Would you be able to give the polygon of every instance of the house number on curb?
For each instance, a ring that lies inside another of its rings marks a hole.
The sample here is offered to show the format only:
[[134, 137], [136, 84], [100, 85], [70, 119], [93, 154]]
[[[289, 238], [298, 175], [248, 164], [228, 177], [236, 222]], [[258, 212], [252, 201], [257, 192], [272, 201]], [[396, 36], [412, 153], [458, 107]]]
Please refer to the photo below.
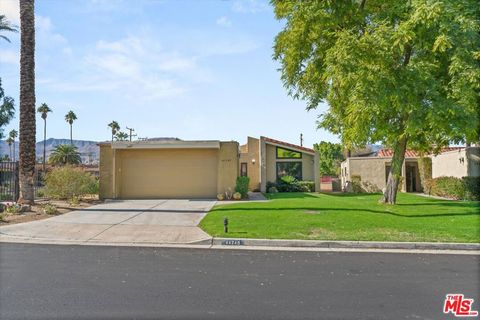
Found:
[[244, 242], [241, 240], [224, 240], [220, 243], [223, 245], [244, 245]]

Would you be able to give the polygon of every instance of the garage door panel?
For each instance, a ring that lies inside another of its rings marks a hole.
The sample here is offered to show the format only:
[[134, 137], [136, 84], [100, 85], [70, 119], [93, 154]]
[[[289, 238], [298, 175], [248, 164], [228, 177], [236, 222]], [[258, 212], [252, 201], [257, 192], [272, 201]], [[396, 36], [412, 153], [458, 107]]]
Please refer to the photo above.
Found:
[[218, 149], [179, 149], [167, 150], [128, 150], [122, 151], [121, 160], [121, 198], [210, 198], [216, 196], [218, 155]]

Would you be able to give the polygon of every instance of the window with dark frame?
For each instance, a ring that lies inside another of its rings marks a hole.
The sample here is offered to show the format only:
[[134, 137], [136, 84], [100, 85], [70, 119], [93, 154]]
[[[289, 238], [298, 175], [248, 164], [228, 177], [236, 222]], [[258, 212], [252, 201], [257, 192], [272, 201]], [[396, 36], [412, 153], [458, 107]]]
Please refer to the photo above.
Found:
[[286, 176], [292, 176], [301, 182], [302, 178], [302, 162], [277, 162], [276, 165], [276, 174], [277, 182], [281, 177]]
[[247, 171], [247, 163], [243, 162], [242, 164], [241, 162], [240, 175], [241, 176], [247, 176], [248, 172]]
[[301, 159], [302, 157], [302, 153], [297, 151], [292, 150], [276, 146], [276, 158], [279, 159]]

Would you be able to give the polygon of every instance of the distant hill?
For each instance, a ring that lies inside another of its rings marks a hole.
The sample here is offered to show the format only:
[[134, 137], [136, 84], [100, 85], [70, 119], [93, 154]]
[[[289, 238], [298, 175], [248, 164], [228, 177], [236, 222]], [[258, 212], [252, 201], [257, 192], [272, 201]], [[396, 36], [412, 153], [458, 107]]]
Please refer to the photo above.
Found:
[[[81, 154], [82, 162], [88, 164], [97, 164], [99, 159], [99, 148], [96, 141], [77, 140], [73, 140], [73, 144], [78, 148], [78, 152]], [[59, 139], [51, 138], [46, 140], [46, 149], [47, 159], [56, 146], [63, 144], [70, 144], [70, 139]], [[5, 140], [0, 140], [0, 156], [6, 155], [10, 155], [9, 147]], [[38, 159], [43, 157], [43, 140], [36, 143], [36, 155], [37, 159]], [[18, 141], [16, 141], [15, 146], [16, 159], [18, 159], [19, 149]], [[12, 153], [13, 151], [13, 144], [12, 146]]]

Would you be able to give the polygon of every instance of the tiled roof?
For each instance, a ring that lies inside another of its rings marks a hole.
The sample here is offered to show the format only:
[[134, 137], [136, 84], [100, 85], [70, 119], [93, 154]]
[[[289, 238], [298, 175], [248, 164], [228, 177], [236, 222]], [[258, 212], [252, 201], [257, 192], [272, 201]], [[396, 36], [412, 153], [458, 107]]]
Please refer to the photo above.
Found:
[[275, 144], [284, 146], [288, 148], [293, 148], [307, 152], [311, 153], [315, 153], [315, 150], [310, 148], [308, 148], [285, 142], [273, 139], [266, 137], [261, 137], [267, 142], [269, 142]]
[[[393, 150], [389, 149], [381, 149], [380, 151], [379, 149], [377, 156], [380, 157], [393, 157]], [[420, 156], [414, 151], [412, 150], [406, 150], [405, 155], [406, 158], [415, 158]]]
[[[379, 149], [377, 156], [380, 157], [393, 157], [393, 150], [389, 149], [381, 149], [380, 151]], [[406, 150], [405, 155], [406, 158], [415, 158], [420, 157], [419, 153], [416, 152], [412, 150]], [[446, 152], [452, 151], [459, 150], [463, 149], [465, 147], [445, 147], [440, 150], [439, 154]]]

